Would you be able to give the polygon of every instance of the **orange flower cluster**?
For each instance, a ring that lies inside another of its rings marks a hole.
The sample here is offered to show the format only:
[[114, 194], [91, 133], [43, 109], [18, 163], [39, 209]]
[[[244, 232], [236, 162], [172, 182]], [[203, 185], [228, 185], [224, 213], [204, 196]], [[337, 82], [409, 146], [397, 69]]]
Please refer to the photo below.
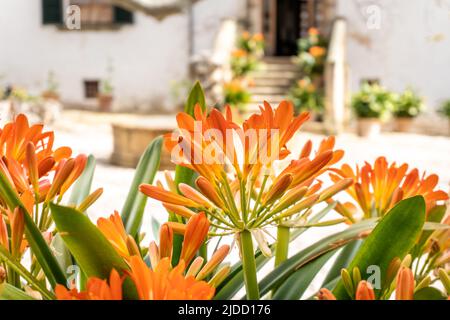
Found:
[[[26, 208], [11, 208], [5, 196], [0, 193], [0, 243], [15, 256], [20, 257], [27, 245], [23, 238], [24, 228], [24, 214], [31, 214], [43, 232], [47, 230], [51, 223], [51, 219], [47, 216], [39, 215], [37, 212], [33, 213], [33, 206], [42, 203], [47, 203], [56, 199], [61, 200], [62, 197], [83, 171], [87, 160], [86, 155], [80, 155], [75, 158], [70, 158], [73, 151], [68, 147], [61, 147], [54, 150], [54, 133], [50, 131], [44, 132], [42, 124], [30, 125], [25, 115], [19, 114], [14, 121], [7, 124], [0, 131], [0, 174], [4, 181], [9, 183]], [[7, 225], [9, 225], [11, 242], [8, 246]], [[53, 171], [53, 179], [48, 178]]]
[[313, 57], [318, 58], [323, 57], [326, 53], [326, 49], [324, 47], [318, 46], [312, 46], [309, 50], [309, 52]]
[[[101, 218], [98, 222], [98, 227], [120, 255], [125, 259], [130, 268], [121, 278], [116, 271], [112, 270], [109, 282], [94, 277], [88, 280], [86, 291], [80, 292], [75, 289], [68, 289], [58, 284], [56, 290], [57, 299], [70, 300], [122, 300], [122, 284], [125, 278], [129, 277], [135, 285], [139, 300], [199, 300], [212, 299], [215, 292], [215, 288], [227, 275], [230, 269], [228, 265], [221, 268], [208, 283], [203, 280], [212, 273], [225, 258], [230, 249], [228, 245], [220, 247], [205, 265], [203, 258], [198, 257], [191, 263], [196, 253], [207, 237], [209, 226], [209, 222], [203, 213], [196, 214], [191, 217], [186, 225], [182, 224], [166, 223], [160, 228], [160, 246], [158, 247], [155, 242], [150, 243], [149, 254], [152, 268], [148, 267], [141, 257], [138, 247], [132, 238], [127, 234], [117, 212], [108, 219]], [[184, 234], [184, 238], [180, 261], [174, 268], [171, 263], [172, 258], [173, 232]], [[191, 266], [186, 270], [187, 265]]]
[[[295, 116], [292, 104], [284, 101], [275, 110], [266, 102], [260, 110], [261, 114], [253, 114], [241, 125], [234, 122], [230, 111], [227, 107], [225, 115], [214, 108], [208, 115], [204, 113], [196, 106], [194, 117], [181, 112], [177, 116], [179, 131], [165, 136], [165, 146], [172, 156], [172, 161], [196, 171], [200, 175], [195, 182], [196, 188], [183, 184], [178, 185], [179, 195], [177, 190], [166, 190], [160, 185], [155, 186], [144, 184], [139, 189], [146, 195], [162, 202], [169, 212], [188, 218], [194, 214], [193, 209], [206, 212], [213, 226], [224, 232], [210, 235], [219, 235], [234, 234], [246, 229], [253, 231], [261, 248], [265, 248], [262, 234], [259, 229], [272, 224], [286, 224], [295, 227], [305, 223], [305, 214], [309, 215], [311, 206], [329, 198], [352, 183], [352, 179], [346, 179], [320, 192], [321, 182], [316, 179], [344, 156], [342, 150], [335, 150], [335, 137], [324, 139], [314, 154], [311, 140], [305, 144], [298, 158], [294, 160], [279, 174], [273, 172], [274, 162], [285, 158], [291, 153], [287, 145], [305, 121], [309, 120], [309, 112]], [[169, 180], [168, 185], [174, 185]]]
[[[369, 218], [375, 216], [382, 216], [390, 210], [395, 204], [404, 199], [418, 195], [422, 195], [425, 199], [427, 210], [428, 211], [436, 205], [438, 201], [443, 201], [448, 199], [448, 194], [441, 190], [435, 190], [439, 179], [437, 175], [433, 174], [428, 176], [420, 175], [418, 169], [413, 169], [408, 172], [408, 164], [397, 165], [395, 162], [390, 165], [384, 157], [378, 157], [373, 165], [367, 162], [360, 168], [357, 166], [355, 171], [349, 165], [345, 164], [339, 169], [332, 169], [333, 173], [329, 175], [335, 183], [349, 178], [355, 180], [353, 186], [347, 189], [348, 194], [357, 202], [364, 215], [364, 218]], [[353, 204], [349, 203], [338, 205], [337, 209], [340, 213], [354, 221], [353, 215], [357, 210]]]

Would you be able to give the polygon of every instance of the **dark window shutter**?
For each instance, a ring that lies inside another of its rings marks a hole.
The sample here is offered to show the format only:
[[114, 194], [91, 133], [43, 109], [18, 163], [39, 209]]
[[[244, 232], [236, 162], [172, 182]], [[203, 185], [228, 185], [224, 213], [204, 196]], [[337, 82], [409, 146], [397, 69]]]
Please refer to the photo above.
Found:
[[62, 0], [42, 0], [42, 12], [43, 24], [60, 24], [63, 22], [62, 11]]
[[133, 13], [129, 11], [116, 6], [114, 6], [114, 22], [118, 24], [132, 24], [133, 22]]

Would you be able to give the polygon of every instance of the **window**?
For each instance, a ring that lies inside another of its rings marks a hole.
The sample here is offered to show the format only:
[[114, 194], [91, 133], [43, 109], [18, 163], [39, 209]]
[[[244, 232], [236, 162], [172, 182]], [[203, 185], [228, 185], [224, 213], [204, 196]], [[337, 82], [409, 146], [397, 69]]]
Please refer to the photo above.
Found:
[[84, 94], [85, 98], [95, 98], [98, 96], [99, 90], [99, 80], [85, 80], [84, 83]]
[[64, 21], [63, 17], [65, 4], [76, 5], [80, 7], [81, 15], [81, 30], [86, 29], [116, 25], [129, 24], [133, 23], [133, 13], [117, 6], [113, 6], [109, 0], [72, 0], [68, 1], [62, 0], [42, 0], [42, 6], [43, 24], [47, 24], [62, 25]]

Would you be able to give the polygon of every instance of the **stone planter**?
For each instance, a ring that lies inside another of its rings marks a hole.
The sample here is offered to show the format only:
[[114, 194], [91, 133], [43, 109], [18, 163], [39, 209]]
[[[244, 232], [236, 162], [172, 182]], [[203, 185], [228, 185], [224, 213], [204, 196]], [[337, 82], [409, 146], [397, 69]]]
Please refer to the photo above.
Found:
[[379, 136], [381, 132], [381, 122], [379, 119], [375, 118], [359, 118], [357, 121], [357, 132], [360, 137], [374, 138], [375, 137]]
[[112, 95], [104, 94], [99, 94], [97, 100], [98, 100], [98, 104], [99, 110], [103, 112], [107, 112], [111, 111], [113, 99], [113, 97]]
[[394, 130], [398, 132], [411, 132], [412, 124], [414, 120], [414, 118], [406, 117], [403, 117], [399, 118], [395, 118], [394, 121]]
[[[137, 164], [142, 154], [152, 140], [161, 135], [171, 132], [176, 128], [175, 118], [174, 116], [168, 117], [157, 117], [152, 120], [147, 121], [147, 120], [137, 123], [133, 120], [121, 122], [116, 122], [112, 124], [113, 136], [113, 153], [111, 159], [112, 163], [120, 166], [131, 167], [135, 167]], [[170, 155], [163, 147], [162, 149], [160, 165], [160, 170], [172, 170], [176, 167], [170, 160]], [[160, 118], [168, 118], [166, 119], [158, 119]]]

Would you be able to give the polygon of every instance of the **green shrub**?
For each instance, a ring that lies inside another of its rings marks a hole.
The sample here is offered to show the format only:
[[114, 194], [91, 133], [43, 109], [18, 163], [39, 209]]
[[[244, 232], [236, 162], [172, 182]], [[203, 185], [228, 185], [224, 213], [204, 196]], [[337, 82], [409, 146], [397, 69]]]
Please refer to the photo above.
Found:
[[424, 109], [423, 98], [410, 89], [406, 89], [399, 97], [395, 104], [394, 113], [394, 117], [408, 118], [412, 118], [418, 116]]
[[358, 118], [377, 118], [383, 120], [389, 117], [394, 108], [395, 103], [396, 99], [396, 95], [378, 84], [374, 84], [364, 83], [362, 86], [360, 91], [353, 96], [351, 105], [355, 113]]

